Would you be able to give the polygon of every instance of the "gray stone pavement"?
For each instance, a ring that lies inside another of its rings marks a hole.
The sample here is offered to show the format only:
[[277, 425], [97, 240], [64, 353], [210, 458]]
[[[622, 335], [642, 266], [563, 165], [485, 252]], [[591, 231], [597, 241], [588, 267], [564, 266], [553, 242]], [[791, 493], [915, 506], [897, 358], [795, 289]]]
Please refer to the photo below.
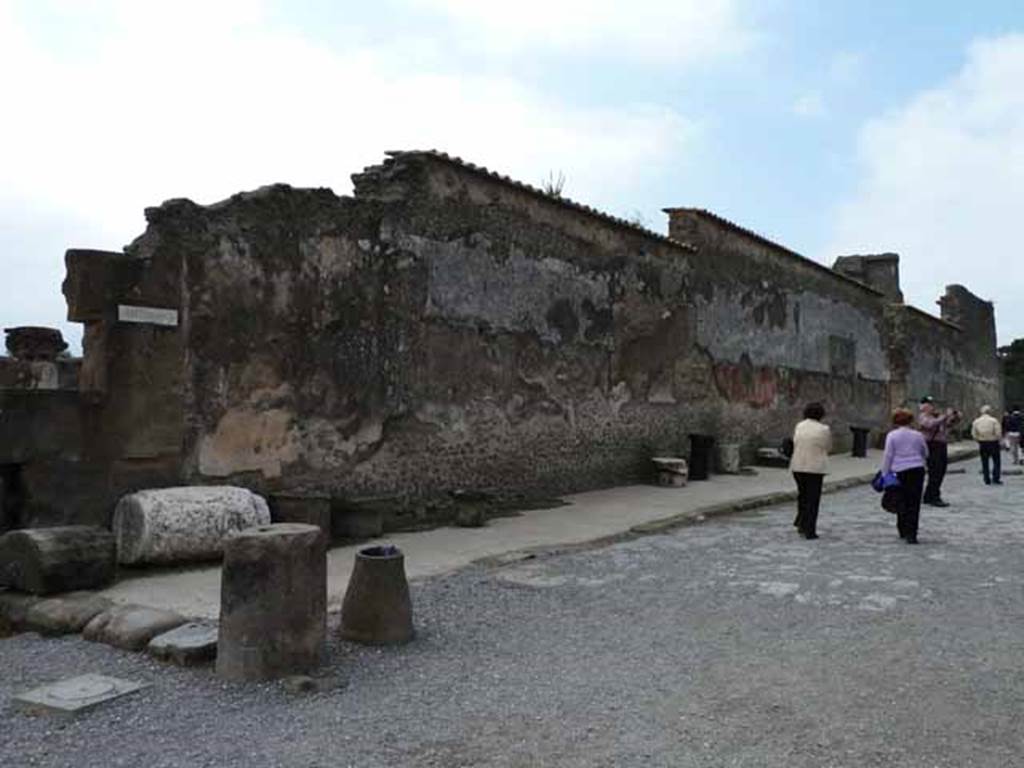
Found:
[[[1024, 539], [1024, 477], [1008, 477], [1003, 487], [984, 487], [971, 461], [968, 474], [952, 475], [946, 483], [950, 509], [924, 508], [919, 546], [903, 545], [874, 493], [862, 486], [825, 497], [817, 542], [795, 535], [790, 504], [713, 519], [660, 534], [497, 566], [476, 565], [414, 585], [418, 639], [402, 649], [373, 650], [334, 641], [321, 693], [293, 694], [280, 684], [243, 686], [220, 683], [209, 668], [181, 670], [76, 638], [46, 639], [24, 634], [0, 641], [0, 765], [83, 766], [602, 766], [1003, 768], [1024, 764], [1024, 598], [1021, 550]], [[150, 683], [149, 688], [69, 720], [27, 716], [11, 707], [10, 695], [61, 677], [93, 672]]]

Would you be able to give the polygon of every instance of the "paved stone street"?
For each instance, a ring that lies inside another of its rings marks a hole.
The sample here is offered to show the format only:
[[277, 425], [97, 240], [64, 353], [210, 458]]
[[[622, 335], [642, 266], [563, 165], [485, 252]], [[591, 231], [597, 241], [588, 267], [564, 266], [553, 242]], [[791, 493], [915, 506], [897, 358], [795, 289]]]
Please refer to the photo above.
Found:
[[[476, 566], [418, 583], [413, 590], [420, 638], [405, 648], [378, 651], [335, 642], [320, 693], [290, 693], [280, 685], [224, 685], [206, 668], [183, 670], [74, 638], [47, 640], [27, 634], [0, 641], [0, 765], [9, 766], [607, 766], [844, 766], [1003, 767], [1024, 763], [1024, 669], [1021, 549], [1024, 544], [1024, 477], [1011, 476], [1003, 487], [984, 487], [974, 461], [947, 481], [948, 510], [923, 509], [919, 547], [903, 545], [874, 493], [863, 487], [824, 497], [817, 542], [796, 537], [789, 506], [762, 509], [604, 547], [548, 555], [495, 568]], [[149, 688], [71, 719], [28, 715], [12, 709], [10, 696], [46, 682], [90, 671], [150, 683]]]

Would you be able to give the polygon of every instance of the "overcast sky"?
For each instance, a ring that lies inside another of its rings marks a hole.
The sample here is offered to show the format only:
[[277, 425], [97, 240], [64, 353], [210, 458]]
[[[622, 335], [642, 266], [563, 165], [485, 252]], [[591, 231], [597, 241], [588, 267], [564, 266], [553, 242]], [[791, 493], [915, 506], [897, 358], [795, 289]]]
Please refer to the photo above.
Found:
[[907, 300], [931, 312], [946, 283], [962, 283], [996, 304], [1000, 341], [1024, 336], [1024, 257], [1016, 227], [1024, 199], [1024, 4], [1018, 0], [850, 0], [516, 0], [390, 0], [289, 2], [100, 0], [93, 2], [0, 1], [0, 325], [59, 325], [77, 346], [79, 327], [64, 323], [63, 252], [68, 247], [119, 249], [144, 230], [143, 208], [177, 196], [207, 203], [274, 181], [350, 192], [349, 174], [380, 160], [388, 148], [438, 148], [536, 185], [561, 171], [568, 196], [663, 231], [665, 206], [703, 206], [829, 265], [838, 254], [897, 251]]

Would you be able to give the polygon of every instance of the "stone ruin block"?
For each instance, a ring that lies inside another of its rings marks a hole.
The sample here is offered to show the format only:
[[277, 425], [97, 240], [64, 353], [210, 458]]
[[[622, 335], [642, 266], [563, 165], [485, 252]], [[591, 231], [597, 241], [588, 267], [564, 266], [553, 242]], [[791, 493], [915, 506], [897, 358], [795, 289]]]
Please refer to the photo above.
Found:
[[688, 467], [687, 462], [684, 458], [674, 457], [655, 457], [651, 459], [656, 468], [658, 484], [667, 487], [686, 487], [688, 476]]
[[246, 489], [227, 486], [181, 487], [140, 491], [121, 498], [114, 512], [113, 529], [116, 537], [118, 562], [128, 565], [214, 560], [222, 557], [224, 540], [228, 535], [245, 529], [270, 524], [271, 518], [267, 503], [262, 497]]
[[83, 631], [83, 637], [92, 642], [101, 642], [124, 650], [137, 651], [144, 649], [152, 639], [186, 623], [186, 618], [172, 611], [127, 604], [113, 606], [98, 614], [87, 623]]
[[14, 696], [12, 702], [24, 711], [68, 715], [79, 713], [106, 702], [148, 687], [149, 683], [142, 683], [90, 673], [83, 675], [58, 681]]
[[217, 676], [234, 681], [265, 680], [309, 672], [321, 663], [325, 654], [327, 585], [326, 556], [327, 538], [319, 527], [295, 523], [281, 523], [254, 528], [232, 535], [226, 540], [221, 585], [220, 629], [216, 662]]
[[268, 497], [272, 523], [298, 523], [318, 526], [329, 539], [332, 532], [332, 506], [331, 499], [328, 495], [277, 493]]
[[7, 350], [15, 359], [32, 362], [52, 362], [69, 347], [64, 340], [60, 330], [46, 327], [24, 326], [5, 329]]
[[96, 616], [110, 608], [112, 604], [110, 600], [90, 591], [69, 593], [44, 599], [30, 606], [25, 615], [24, 624], [26, 629], [45, 635], [60, 635], [80, 632]]
[[716, 472], [720, 474], [740, 474], [742, 468], [741, 453], [741, 445], [737, 443], [725, 443], [717, 446], [716, 467]]
[[757, 449], [756, 454], [756, 459], [758, 466], [780, 468], [788, 469], [790, 460], [782, 451], [774, 447], [762, 447]]
[[189, 666], [202, 664], [213, 661], [216, 657], [218, 642], [218, 627], [216, 623], [195, 621], [184, 624], [154, 637], [147, 646], [148, 653], [157, 659], [181, 666]]
[[35, 594], [48, 594], [98, 588], [113, 582], [116, 571], [115, 537], [103, 528], [84, 526], [64, 526], [60, 527], [12, 530], [0, 537], [0, 585]]
[[70, 249], [65, 253], [66, 278], [62, 287], [68, 308], [68, 320], [75, 322], [93, 322], [102, 320], [121, 297], [128, 294], [132, 286], [139, 280], [144, 264], [142, 260], [121, 252], [80, 249]]
[[342, 502], [338, 500], [332, 507], [332, 529], [334, 537], [353, 540], [381, 537], [384, 530], [385, 513], [394, 505], [394, 499], [371, 499]]

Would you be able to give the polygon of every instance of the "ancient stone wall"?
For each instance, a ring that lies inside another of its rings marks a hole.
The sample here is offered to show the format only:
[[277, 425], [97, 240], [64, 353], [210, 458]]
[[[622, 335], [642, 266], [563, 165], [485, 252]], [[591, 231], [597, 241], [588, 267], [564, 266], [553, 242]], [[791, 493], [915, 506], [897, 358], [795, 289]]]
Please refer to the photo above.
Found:
[[[85, 428], [82, 465], [106, 470], [86, 506], [94, 517], [108, 515], [118, 494], [137, 488], [185, 483], [236, 483], [262, 492], [313, 491], [342, 499], [389, 498], [406, 516], [392, 525], [417, 525], [443, 514], [441, 499], [454, 490], [485, 490], [503, 494], [552, 494], [648, 479], [652, 454], [685, 454], [690, 432], [744, 445], [745, 455], [788, 434], [808, 400], [824, 401], [840, 447], [849, 441], [849, 425], [883, 427], [893, 398], [917, 389], [934, 364], [900, 339], [932, 333], [941, 371], [964, 379], [949, 395], [965, 398], [988, 352], [969, 363], [962, 332], [947, 323], [910, 316], [879, 290], [817, 264], [706, 212], [672, 208], [669, 239], [435, 154], [401, 153], [355, 177], [355, 197], [275, 185], [206, 207], [178, 199], [147, 210], [148, 230], [123, 253], [70, 251], [65, 289], [71, 318], [86, 323], [85, 356], [79, 376]], [[960, 296], [959, 311], [978, 309]]]
[[[39, 519], [53, 524], [61, 520], [66, 510], [60, 500], [78, 478], [77, 467], [83, 444], [83, 416], [77, 391], [80, 360], [56, 356], [66, 347], [58, 332], [48, 329], [8, 329], [8, 347], [17, 357], [0, 357], [0, 531], [30, 525]], [[38, 349], [30, 337], [25, 344], [12, 340], [13, 331], [50, 331], [58, 339], [57, 346], [48, 350]]]

